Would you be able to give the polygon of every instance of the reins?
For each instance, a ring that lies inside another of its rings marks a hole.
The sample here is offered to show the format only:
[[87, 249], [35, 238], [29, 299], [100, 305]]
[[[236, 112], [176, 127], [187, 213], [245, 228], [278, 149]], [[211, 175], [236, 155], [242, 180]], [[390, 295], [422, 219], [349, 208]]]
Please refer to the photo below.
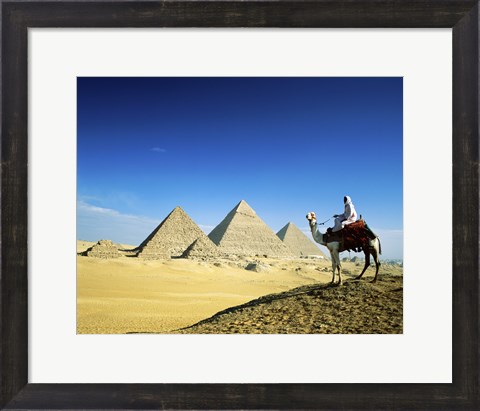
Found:
[[334, 217], [332, 217], [327, 220], [321, 223], [316, 223], [319, 225], [323, 225], [332, 219]]

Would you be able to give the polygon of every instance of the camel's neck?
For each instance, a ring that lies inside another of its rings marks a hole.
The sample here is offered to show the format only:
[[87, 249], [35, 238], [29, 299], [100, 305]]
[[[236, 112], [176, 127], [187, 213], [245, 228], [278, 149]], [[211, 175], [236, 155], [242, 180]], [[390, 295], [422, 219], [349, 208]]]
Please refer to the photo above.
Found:
[[318, 230], [318, 227], [316, 222], [310, 222], [310, 226], [313, 238], [314, 238], [315, 242], [316, 242], [322, 245], [326, 245], [325, 239], [325, 235]]
[[327, 234], [321, 233], [321, 237], [322, 239], [321, 244], [323, 245], [327, 245], [326, 236], [326, 235]]
[[325, 234], [320, 232], [319, 233], [319, 234], [321, 241], [318, 242], [322, 245], [325, 245], [326, 247], [327, 243], [325, 239]]

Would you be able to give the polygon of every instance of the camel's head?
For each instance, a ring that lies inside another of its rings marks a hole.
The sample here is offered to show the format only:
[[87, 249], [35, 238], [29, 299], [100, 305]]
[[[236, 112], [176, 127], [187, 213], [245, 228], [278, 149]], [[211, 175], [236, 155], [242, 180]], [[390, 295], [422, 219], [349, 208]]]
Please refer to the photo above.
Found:
[[307, 220], [311, 223], [316, 221], [316, 216], [315, 212], [309, 212], [306, 216]]

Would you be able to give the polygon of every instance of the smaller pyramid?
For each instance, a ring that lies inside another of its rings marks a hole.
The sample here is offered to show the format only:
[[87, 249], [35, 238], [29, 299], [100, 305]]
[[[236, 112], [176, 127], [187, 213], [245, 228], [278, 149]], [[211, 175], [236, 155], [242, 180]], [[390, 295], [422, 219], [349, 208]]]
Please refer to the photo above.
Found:
[[81, 254], [90, 257], [109, 259], [114, 258], [119, 258], [121, 255], [118, 250], [117, 246], [110, 240], [100, 240], [94, 245], [86, 250]]
[[197, 259], [210, 258], [219, 256], [219, 253], [217, 247], [208, 237], [204, 238], [205, 237], [199, 237], [188, 247], [182, 255], [183, 258], [193, 259]]
[[137, 256], [146, 259], [161, 259], [175, 257], [181, 257], [187, 248], [198, 239], [202, 239], [202, 241], [206, 242], [210, 241], [206, 235], [181, 207], [176, 207], [152, 232], [137, 248]]
[[314, 244], [309, 239], [295, 224], [289, 222], [276, 234], [288, 247], [296, 256], [319, 255], [324, 256], [320, 249]]

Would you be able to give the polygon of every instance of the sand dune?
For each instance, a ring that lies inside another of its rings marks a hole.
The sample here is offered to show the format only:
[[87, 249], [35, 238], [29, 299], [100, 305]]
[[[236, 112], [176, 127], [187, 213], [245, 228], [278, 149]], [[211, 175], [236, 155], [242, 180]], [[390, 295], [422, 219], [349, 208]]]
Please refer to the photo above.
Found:
[[403, 289], [401, 276], [384, 275], [374, 284], [361, 280], [348, 280], [340, 287], [327, 284], [316, 284], [299, 287], [286, 292], [268, 295], [239, 306], [230, 308], [179, 332], [194, 334], [206, 333], [213, 334], [233, 334], [237, 333], [248, 334], [358, 334], [397, 334], [403, 332]]

